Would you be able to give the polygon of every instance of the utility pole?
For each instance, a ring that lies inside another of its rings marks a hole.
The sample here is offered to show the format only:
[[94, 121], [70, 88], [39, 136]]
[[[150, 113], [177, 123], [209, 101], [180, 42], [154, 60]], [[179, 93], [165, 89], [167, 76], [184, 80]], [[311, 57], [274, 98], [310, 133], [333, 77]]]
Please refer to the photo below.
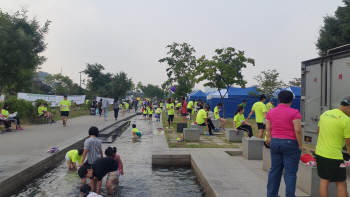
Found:
[[80, 88], [81, 86], [81, 73], [85, 71], [81, 71], [79, 72], [80, 74]]

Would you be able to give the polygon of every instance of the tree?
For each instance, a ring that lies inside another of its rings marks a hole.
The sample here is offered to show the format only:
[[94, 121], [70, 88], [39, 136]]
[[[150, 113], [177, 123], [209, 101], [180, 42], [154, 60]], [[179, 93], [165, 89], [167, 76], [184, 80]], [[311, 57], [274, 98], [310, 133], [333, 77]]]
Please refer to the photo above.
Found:
[[71, 89], [73, 85], [73, 81], [67, 76], [64, 76], [60, 74], [57, 74], [53, 75], [44, 77], [46, 78], [46, 83], [51, 84], [52, 84], [55, 90], [55, 94], [63, 95], [66, 94], [71, 94]]
[[28, 19], [26, 9], [24, 8], [20, 11], [18, 11], [12, 15], [9, 14], [0, 10], [0, 84], [0, 96], [4, 88], [12, 89], [11, 86], [17, 88], [29, 84], [34, 76], [35, 70], [46, 61], [46, 57], [39, 55], [46, 50], [45, 35], [48, 34], [50, 21], [46, 21], [44, 25], [41, 28], [36, 18]]
[[293, 80], [288, 82], [290, 83], [287, 85], [297, 87], [301, 87], [301, 78], [293, 78]]
[[131, 78], [128, 78], [126, 73], [122, 71], [120, 71], [120, 72], [114, 75], [110, 83], [108, 84], [107, 85], [107, 89], [109, 93], [112, 97], [123, 97], [125, 96], [127, 91], [130, 90], [131, 90], [132, 86], [133, 83]]
[[275, 68], [274, 70], [262, 71], [261, 74], [258, 75], [252, 78], [255, 79], [258, 83], [258, 85], [256, 85], [256, 90], [257, 91], [248, 93], [253, 96], [258, 96], [259, 94], [263, 94], [268, 98], [273, 98], [274, 94], [275, 91], [286, 87], [286, 85], [283, 81], [278, 79], [279, 75], [279, 74]]
[[345, 7], [338, 7], [335, 13], [335, 16], [328, 16], [324, 17], [324, 24], [321, 28], [319, 32], [319, 36], [317, 41], [316, 46], [319, 51], [319, 55], [322, 56], [326, 55], [328, 50], [334, 48], [350, 43], [350, 0], [343, 0]]
[[101, 64], [96, 64], [87, 64], [87, 66], [84, 72], [89, 78], [87, 82], [87, 88], [95, 95], [105, 95], [107, 90], [105, 89], [107, 88], [106, 85], [112, 81], [112, 78], [113, 74], [109, 73], [104, 74], [104, 73], [101, 72], [105, 69]]
[[162, 100], [164, 97], [165, 93], [163, 89], [162, 89], [157, 85], [148, 84], [147, 86], [143, 86], [141, 82], [140, 83], [139, 81], [138, 86], [143, 92], [144, 93], [144, 97], [150, 98], [151, 99], [155, 97], [158, 99], [156, 100]]
[[187, 95], [195, 85], [195, 79], [194, 81], [193, 71], [196, 67], [196, 57], [192, 54], [195, 53], [195, 49], [190, 45], [186, 43], [180, 44], [174, 42], [172, 45], [169, 45], [165, 48], [169, 48], [168, 57], [163, 58], [158, 61], [161, 63], [165, 62], [168, 64], [168, 68], [166, 69], [168, 80], [162, 84], [162, 89], [169, 91], [171, 86], [175, 86], [176, 88], [175, 96], [176, 98]]
[[[251, 64], [255, 67], [255, 60], [244, 56], [244, 51], [237, 51], [231, 47], [227, 47], [229, 48], [217, 49], [215, 51], [216, 55], [212, 57], [212, 61], [207, 59], [203, 56], [197, 60], [198, 64], [196, 70], [196, 74], [201, 76], [197, 79], [197, 83], [198, 82], [206, 80], [207, 82], [203, 86], [208, 86], [212, 88], [216, 88], [220, 92], [220, 96], [222, 101], [224, 118], [225, 118], [225, 108], [223, 99], [226, 95], [230, 86], [237, 85], [245, 87], [246, 82], [243, 78], [241, 72], [243, 68], [246, 68], [247, 64]], [[226, 88], [227, 92], [222, 96], [221, 90]]]

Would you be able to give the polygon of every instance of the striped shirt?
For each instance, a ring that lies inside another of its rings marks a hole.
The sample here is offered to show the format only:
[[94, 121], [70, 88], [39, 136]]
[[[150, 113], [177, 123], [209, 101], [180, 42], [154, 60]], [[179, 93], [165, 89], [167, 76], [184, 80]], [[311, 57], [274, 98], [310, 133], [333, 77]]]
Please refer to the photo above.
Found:
[[[100, 150], [102, 150], [102, 144], [100, 140], [98, 138], [94, 137], [89, 137], [91, 138], [86, 139], [84, 145], [84, 149], [88, 149], [87, 159], [87, 163], [90, 164], [91, 164], [96, 160], [100, 158], [101, 158]], [[82, 162], [84, 162], [83, 160]]]

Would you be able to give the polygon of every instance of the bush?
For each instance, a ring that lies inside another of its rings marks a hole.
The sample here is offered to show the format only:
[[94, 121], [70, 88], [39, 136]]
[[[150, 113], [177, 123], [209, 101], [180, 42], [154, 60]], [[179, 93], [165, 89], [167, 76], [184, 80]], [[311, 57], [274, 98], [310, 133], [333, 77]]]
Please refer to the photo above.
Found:
[[92, 105], [92, 100], [89, 100], [85, 106], [86, 109], [90, 110], [90, 109]]
[[33, 102], [15, 98], [10, 98], [8, 99], [1, 103], [0, 103], [2, 108], [5, 103], [6, 103], [10, 105], [9, 112], [11, 113], [18, 112], [17, 116], [20, 118], [26, 116], [31, 116], [33, 113], [37, 108], [33, 106]]

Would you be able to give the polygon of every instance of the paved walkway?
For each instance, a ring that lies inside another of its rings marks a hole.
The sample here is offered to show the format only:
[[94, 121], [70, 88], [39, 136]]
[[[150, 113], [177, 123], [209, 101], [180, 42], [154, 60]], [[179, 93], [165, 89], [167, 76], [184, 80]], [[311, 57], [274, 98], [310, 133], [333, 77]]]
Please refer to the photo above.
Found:
[[[50, 161], [53, 165], [56, 162], [50, 158], [51, 154], [45, 151], [50, 147], [55, 146], [59, 146], [61, 150], [66, 149], [79, 141], [81, 141], [83, 145], [83, 141], [88, 135], [88, 131], [91, 126], [97, 126], [100, 130], [109, 126], [116, 122], [114, 118], [114, 113], [110, 112], [108, 115], [107, 121], [104, 121], [103, 117], [95, 116], [85, 116], [69, 119], [66, 127], [63, 127], [61, 120], [54, 124], [48, 124], [28, 126], [21, 131], [6, 132], [6, 133], [0, 135], [0, 168], [2, 168], [2, 172], [0, 172], [0, 197], [2, 192], [9, 191], [4, 187], [12, 188], [11, 183], [17, 184], [14, 180], [19, 177], [26, 176], [29, 178], [29, 173], [36, 173], [33, 171], [40, 171], [41, 166], [49, 165]], [[120, 120], [135, 114], [135, 112], [129, 112], [131, 113], [126, 113], [124, 117], [120, 113], [118, 119]]]

